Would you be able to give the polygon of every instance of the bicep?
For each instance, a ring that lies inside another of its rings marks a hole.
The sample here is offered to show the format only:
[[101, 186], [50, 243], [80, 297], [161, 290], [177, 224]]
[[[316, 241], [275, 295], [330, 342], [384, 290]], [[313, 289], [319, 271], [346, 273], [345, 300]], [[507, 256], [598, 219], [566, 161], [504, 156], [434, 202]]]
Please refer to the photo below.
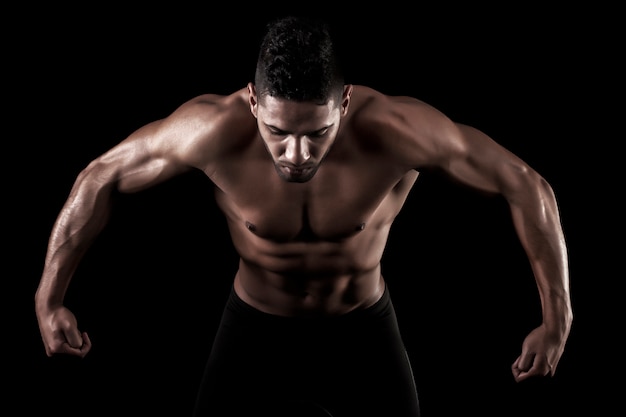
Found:
[[419, 171], [432, 169], [443, 171], [447, 176], [464, 185], [489, 193], [501, 194], [510, 202], [524, 198], [530, 187], [534, 187], [539, 179], [538, 174], [529, 167], [525, 162], [478, 129], [454, 122], [435, 108], [417, 100], [396, 100], [390, 105], [376, 107], [376, 111], [369, 114], [374, 121], [368, 125], [370, 131], [378, 132], [378, 136], [385, 137], [386, 150], [393, 154], [393, 160], [400, 163], [402, 167]]
[[160, 121], [156, 121], [139, 129], [117, 145], [93, 161], [85, 171], [84, 175], [89, 176], [93, 182], [106, 186], [110, 186], [120, 192], [129, 193], [143, 190], [167, 180], [190, 169], [190, 167], [179, 161], [173, 151], [166, 146], [166, 140], [160, 137]]
[[151, 143], [155, 136], [152, 130], [157, 127], [155, 123], [139, 129], [123, 141], [92, 161], [78, 174], [62, 211], [58, 218], [54, 238], [60, 245], [71, 240], [75, 241], [74, 245], [82, 245], [82, 240], [90, 237], [103, 227], [111, 207], [112, 195], [116, 192], [136, 192], [154, 185], [188, 169], [186, 165], [180, 163], [169, 153], [158, 150], [162, 147]]
[[521, 159], [479, 130], [470, 126], [460, 124], [456, 124], [458, 131], [457, 146], [451, 151], [443, 167], [450, 176], [461, 183], [486, 192], [503, 194], [508, 200], [513, 199], [516, 191], [521, 189], [529, 177], [534, 177], [534, 171]]
[[419, 102], [401, 103], [395, 108], [401, 117], [391, 118], [391, 124], [400, 139], [392, 142], [400, 145], [394, 147], [394, 154], [398, 160], [405, 161], [409, 167], [418, 171], [432, 169], [440, 171], [456, 182], [487, 193], [498, 194], [505, 198], [512, 208], [527, 207], [535, 203], [538, 208], [546, 197], [546, 181], [524, 161], [483, 132], [471, 126], [453, 122], [446, 116], [432, 107]]

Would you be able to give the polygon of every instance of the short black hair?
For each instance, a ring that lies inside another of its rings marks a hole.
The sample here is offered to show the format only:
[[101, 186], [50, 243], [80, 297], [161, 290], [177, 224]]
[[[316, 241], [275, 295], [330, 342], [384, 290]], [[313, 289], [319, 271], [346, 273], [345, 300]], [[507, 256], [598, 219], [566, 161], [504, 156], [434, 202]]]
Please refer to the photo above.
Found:
[[260, 98], [266, 95], [296, 101], [312, 101], [323, 104], [335, 97], [339, 103], [343, 91], [344, 77], [335, 49], [329, 24], [319, 19], [296, 16], [288, 16], [273, 20], [267, 25], [265, 34], [261, 41], [255, 74], [255, 85]]

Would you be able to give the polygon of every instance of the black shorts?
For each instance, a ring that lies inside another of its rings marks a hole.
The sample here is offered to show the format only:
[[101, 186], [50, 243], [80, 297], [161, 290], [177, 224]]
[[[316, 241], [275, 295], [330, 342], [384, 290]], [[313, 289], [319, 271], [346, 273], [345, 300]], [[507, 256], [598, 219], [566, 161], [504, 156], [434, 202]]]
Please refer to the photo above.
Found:
[[262, 312], [242, 301], [233, 290], [227, 302], [199, 390], [193, 417], [224, 416], [324, 416], [343, 417], [368, 416], [419, 417], [418, 397], [409, 360], [399, 332], [396, 316], [388, 290], [375, 305], [339, 316], [320, 318], [283, 317]]

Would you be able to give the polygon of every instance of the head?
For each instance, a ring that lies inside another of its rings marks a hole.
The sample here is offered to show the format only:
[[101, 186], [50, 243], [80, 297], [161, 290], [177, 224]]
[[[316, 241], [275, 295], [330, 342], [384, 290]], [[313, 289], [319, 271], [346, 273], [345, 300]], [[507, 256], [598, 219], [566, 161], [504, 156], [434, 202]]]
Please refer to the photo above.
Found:
[[337, 58], [328, 26], [322, 22], [287, 16], [270, 23], [261, 44], [256, 69], [254, 82], [248, 85], [251, 111], [256, 118], [260, 133], [273, 159], [278, 174], [288, 182], [305, 182], [311, 179], [336, 138], [340, 120], [347, 112], [352, 86], [344, 85], [344, 78]]

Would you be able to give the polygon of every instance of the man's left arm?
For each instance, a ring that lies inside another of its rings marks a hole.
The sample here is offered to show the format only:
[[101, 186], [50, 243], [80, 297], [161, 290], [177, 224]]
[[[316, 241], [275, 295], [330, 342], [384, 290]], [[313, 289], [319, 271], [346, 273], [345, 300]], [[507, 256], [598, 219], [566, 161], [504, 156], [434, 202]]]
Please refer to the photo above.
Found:
[[521, 353], [512, 365], [513, 376], [518, 382], [534, 376], [554, 375], [569, 335], [573, 317], [570, 295], [568, 255], [557, 202], [554, 191], [548, 182], [525, 162], [498, 144], [481, 131], [468, 126], [458, 124], [458, 139], [441, 167], [456, 180], [473, 187], [502, 195], [508, 203], [516, 232], [528, 258], [538, 287], [542, 310], [542, 323], [527, 335], [522, 345]]

